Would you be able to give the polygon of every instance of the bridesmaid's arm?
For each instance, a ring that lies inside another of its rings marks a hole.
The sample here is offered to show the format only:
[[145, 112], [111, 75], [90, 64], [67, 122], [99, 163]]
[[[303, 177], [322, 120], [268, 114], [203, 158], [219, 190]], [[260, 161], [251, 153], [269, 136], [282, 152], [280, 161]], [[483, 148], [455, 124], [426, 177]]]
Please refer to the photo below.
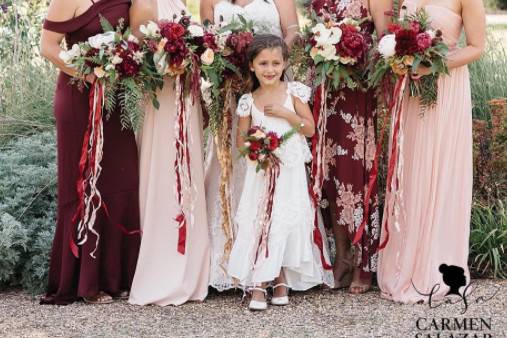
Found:
[[[71, 76], [76, 76], [77, 74], [76, 70], [67, 66], [59, 56], [60, 52], [62, 52], [61, 44], [65, 36], [63, 33], [54, 32], [46, 29], [42, 30], [40, 45], [40, 52], [43, 57], [47, 59], [63, 72]], [[59, 22], [67, 21], [73, 18], [78, 8], [74, 1], [62, 0], [52, 0], [49, 6], [46, 19], [50, 21]], [[85, 79], [89, 82], [93, 82], [94, 75], [90, 75]]]
[[202, 23], [204, 23], [207, 21], [211, 22], [209, 23], [214, 23], [214, 0], [201, 0], [200, 3], [200, 18]]
[[450, 52], [447, 60], [447, 64], [450, 69], [466, 65], [479, 59], [484, 51], [486, 35], [485, 11], [482, 1], [472, 0], [461, 0], [462, 8], [462, 16], [466, 39], [466, 47]]
[[290, 49], [292, 48], [294, 41], [298, 35], [299, 31], [299, 23], [296, 9], [295, 0], [273, 0], [280, 14], [280, 22], [283, 36], [284, 40], [289, 48]]
[[393, 2], [392, 0], [374, 0], [368, 2], [370, 12], [374, 22], [376, 32], [378, 37], [381, 37], [387, 29], [387, 25], [392, 21], [392, 17], [387, 15], [385, 13], [392, 10]]
[[147, 23], [149, 21], [156, 21], [158, 16], [158, 8], [156, 0], [133, 0], [132, 4], [130, 8], [130, 25], [132, 29], [132, 32], [136, 37], [141, 38], [142, 34], [140, 31], [140, 26]]

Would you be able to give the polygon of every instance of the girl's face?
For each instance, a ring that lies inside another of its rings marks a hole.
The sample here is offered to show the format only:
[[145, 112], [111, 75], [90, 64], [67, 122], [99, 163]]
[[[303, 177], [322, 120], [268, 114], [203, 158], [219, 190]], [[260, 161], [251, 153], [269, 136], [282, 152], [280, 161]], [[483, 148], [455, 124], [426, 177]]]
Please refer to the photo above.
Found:
[[286, 62], [284, 61], [283, 56], [282, 49], [278, 47], [275, 48], [265, 49], [260, 52], [250, 64], [250, 68], [255, 74], [261, 86], [272, 85], [276, 84], [281, 78], [284, 70], [286, 66]]

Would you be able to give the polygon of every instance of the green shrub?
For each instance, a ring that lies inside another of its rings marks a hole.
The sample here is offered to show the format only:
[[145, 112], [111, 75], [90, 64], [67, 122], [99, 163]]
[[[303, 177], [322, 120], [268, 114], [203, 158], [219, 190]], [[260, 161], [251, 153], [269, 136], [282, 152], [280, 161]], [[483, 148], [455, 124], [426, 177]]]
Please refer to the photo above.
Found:
[[0, 266], [0, 280], [5, 285], [21, 285], [26, 289], [34, 292], [41, 291], [46, 282], [49, 254], [55, 226], [56, 200], [56, 162], [55, 137], [52, 132], [46, 132], [9, 142], [6, 148], [0, 154], [0, 258], [2, 262]]
[[470, 264], [473, 273], [481, 277], [507, 278], [507, 214], [505, 205], [502, 201], [498, 201], [496, 205], [490, 206], [475, 203], [472, 209], [470, 243]]
[[4, 3], [6, 11], [0, 10], [0, 69], [3, 69], [0, 73], [0, 147], [14, 137], [29, 135], [42, 130], [53, 130], [54, 120], [52, 112], [52, 102], [57, 72], [54, 67], [40, 57], [38, 49], [42, 21], [46, 10], [46, 0], [31, 0], [25, 1], [11, 0]]
[[[469, 66], [470, 73], [471, 87], [473, 106], [473, 116], [478, 119], [489, 120], [490, 115], [488, 101], [498, 98], [507, 98], [507, 45], [498, 37], [496, 37], [492, 34], [488, 34], [487, 46], [484, 54], [480, 60], [473, 63]], [[490, 29], [487, 33], [491, 33]]]

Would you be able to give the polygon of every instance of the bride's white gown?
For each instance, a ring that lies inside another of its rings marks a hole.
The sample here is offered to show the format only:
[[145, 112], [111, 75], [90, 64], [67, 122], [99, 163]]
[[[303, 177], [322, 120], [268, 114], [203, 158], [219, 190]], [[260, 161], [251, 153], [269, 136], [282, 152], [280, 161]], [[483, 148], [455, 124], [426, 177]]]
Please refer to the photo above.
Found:
[[[215, 148], [212, 137], [208, 137], [206, 146], [205, 173], [205, 183], [208, 221], [210, 231], [211, 253], [211, 261], [209, 285], [221, 292], [234, 287], [234, 282], [225, 270], [228, 262], [223, 262], [224, 245], [226, 241], [221, 225], [221, 208], [219, 195], [220, 169]], [[278, 9], [273, 0], [255, 0], [244, 6], [234, 4], [226, 0], [222, 0], [214, 6], [214, 24], [231, 22], [238, 15], [254, 22], [255, 33], [269, 33], [282, 37], [282, 31]], [[236, 214], [243, 186], [246, 169], [245, 159], [238, 159], [238, 154], [235, 139], [237, 123], [237, 117], [235, 113], [233, 117], [232, 144], [233, 171], [231, 179], [231, 192], [232, 216]], [[326, 284], [331, 285], [333, 280], [331, 272], [326, 272], [324, 277]], [[237, 233], [236, 225], [233, 224], [234, 235]]]

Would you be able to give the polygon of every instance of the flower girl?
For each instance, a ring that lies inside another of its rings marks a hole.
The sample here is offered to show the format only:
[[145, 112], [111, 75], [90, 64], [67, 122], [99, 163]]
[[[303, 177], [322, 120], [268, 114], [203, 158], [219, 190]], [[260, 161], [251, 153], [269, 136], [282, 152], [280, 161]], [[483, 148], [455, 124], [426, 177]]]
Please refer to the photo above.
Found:
[[[305, 165], [312, 157], [305, 138], [313, 136], [315, 127], [308, 103], [311, 93], [310, 88], [298, 82], [283, 82], [289, 51], [283, 40], [275, 35], [257, 35], [247, 53], [250, 70], [251, 93], [243, 95], [239, 101], [237, 111], [239, 116], [237, 142], [242, 153], [248, 155], [249, 159], [238, 209], [234, 220], [239, 228], [228, 265], [228, 273], [237, 280], [242, 287], [252, 291], [252, 299], [249, 305], [250, 310], [265, 310], [267, 306], [266, 287], [272, 283], [273, 287], [272, 305], [285, 305], [289, 304], [288, 289], [304, 290], [322, 283], [324, 276], [321, 259], [326, 259], [327, 254], [313, 244], [314, 211], [309, 194]], [[248, 140], [259, 136], [262, 142], [244, 140], [248, 133]], [[259, 153], [259, 146], [268, 149], [263, 153]]]

